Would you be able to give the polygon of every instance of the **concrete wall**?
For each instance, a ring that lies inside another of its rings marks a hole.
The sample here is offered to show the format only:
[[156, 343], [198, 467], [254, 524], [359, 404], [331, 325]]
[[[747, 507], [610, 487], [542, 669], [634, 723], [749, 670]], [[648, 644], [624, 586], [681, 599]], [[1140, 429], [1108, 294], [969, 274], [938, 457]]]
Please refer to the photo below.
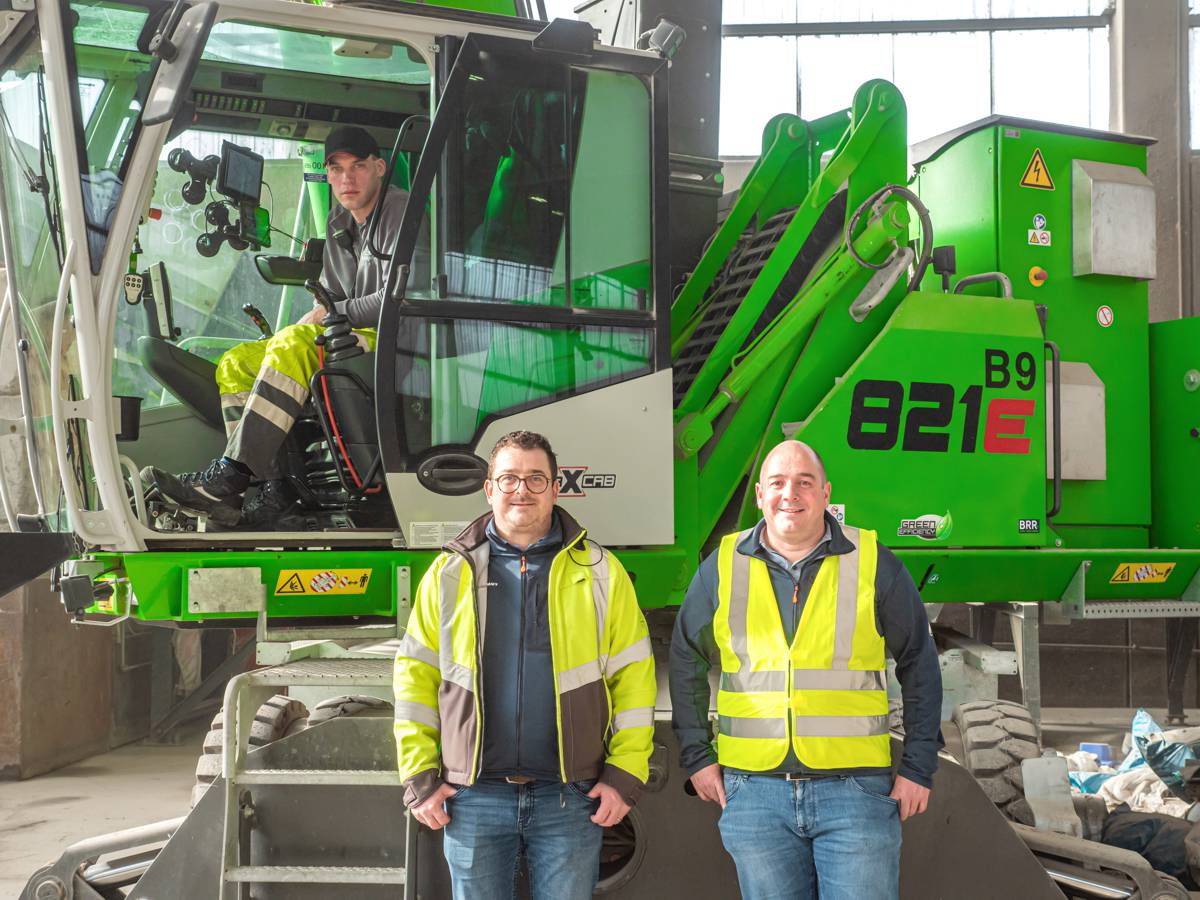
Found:
[[114, 629], [76, 626], [68, 620], [56, 595], [49, 592], [49, 577], [42, 577], [0, 598], [0, 725], [0, 778], [28, 778], [109, 749], [113, 723], [112, 675], [114, 664]]

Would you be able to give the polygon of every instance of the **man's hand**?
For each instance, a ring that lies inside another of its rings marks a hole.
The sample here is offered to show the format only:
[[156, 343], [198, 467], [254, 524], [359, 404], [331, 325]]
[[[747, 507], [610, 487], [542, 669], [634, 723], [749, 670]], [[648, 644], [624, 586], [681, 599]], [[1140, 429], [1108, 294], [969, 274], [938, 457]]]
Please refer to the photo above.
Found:
[[900, 818], [902, 822], [910, 817], [925, 812], [927, 808], [930, 790], [902, 776], [896, 775], [890, 795], [899, 805]]
[[326, 314], [325, 308], [317, 303], [310, 311], [300, 318], [297, 324], [321, 324]]
[[624, 800], [616, 788], [602, 782], [597, 782], [595, 786], [588, 792], [587, 796], [594, 799], [599, 797], [600, 803], [597, 812], [590, 817], [591, 821], [603, 827], [612, 827], [619, 823], [628, 813], [631, 807]]
[[703, 800], [719, 804], [723, 810], [726, 806], [726, 799], [723, 778], [723, 771], [720, 765], [714, 763], [694, 773], [690, 779], [698, 797]]
[[445, 807], [445, 801], [456, 793], [458, 789], [444, 782], [422, 802], [412, 809], [413, 816], [420, 823], [433, 830], [441, 829], [450, 822], [451, 818]]

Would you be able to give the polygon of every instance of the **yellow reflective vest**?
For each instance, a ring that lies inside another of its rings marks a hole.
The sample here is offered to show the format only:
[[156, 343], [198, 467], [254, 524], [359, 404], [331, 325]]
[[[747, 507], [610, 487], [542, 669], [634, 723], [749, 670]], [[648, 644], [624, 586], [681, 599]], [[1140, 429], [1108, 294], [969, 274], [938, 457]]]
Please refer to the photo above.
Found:
[[[548, 586], [548, 617], [556, 692], [560, 774], [564, 783], [597, 778], [615, 786], [627, 800], [634, 800], [648, 776], [657, 695], [653, 655], [647, 626], [628, 575], [618, 560], [598, 544], [585, 540], [586, 533], [568, 514], [556, 508], [564, 534], [563, 548], [551, 563]], [[483, 723], [479, 639], [487, 608], [487, 590], [479, 585], [487, 580], [489, 545], [484, 531], [491, 514], [474, 521], [435, 561], [423, 578], [395, 663], [395, 733], [399, 773], [406, 786], [405, 803], [419, 802], [442, 781], [472, 785], [479, 774]]]
[[716, 742], [719, 763], [748, 771], [770, 771], [786, 759], [789, 739], [800, 763], [815, 770], [891, 766], [885, 644], [876, 627], [875, 604], [877, 534], [846, 526], [843, 532], [855, 550], [824, 558], [809, 593], [792, 644], [788, 646], [766, 562], [738, 552], [737, 547], [753, 530], [725, 535], [718, 550], [718, 604], [712, 625], [722, 667], [717, 703], [719, 734]]

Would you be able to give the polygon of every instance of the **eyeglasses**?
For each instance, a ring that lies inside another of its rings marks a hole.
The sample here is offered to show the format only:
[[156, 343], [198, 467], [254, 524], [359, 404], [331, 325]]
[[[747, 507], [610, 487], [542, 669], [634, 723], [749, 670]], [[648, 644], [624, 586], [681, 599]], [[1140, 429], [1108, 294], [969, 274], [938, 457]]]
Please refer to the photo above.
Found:
[[537, 473], [523, 477], [509, 473], [505, 473], [496, 478], [494, 482], [501, 492], [508, 494], [515, 493], [522, 482], [531, 493], [540, 494], [546, 491], [552, 480], [543, 474]]

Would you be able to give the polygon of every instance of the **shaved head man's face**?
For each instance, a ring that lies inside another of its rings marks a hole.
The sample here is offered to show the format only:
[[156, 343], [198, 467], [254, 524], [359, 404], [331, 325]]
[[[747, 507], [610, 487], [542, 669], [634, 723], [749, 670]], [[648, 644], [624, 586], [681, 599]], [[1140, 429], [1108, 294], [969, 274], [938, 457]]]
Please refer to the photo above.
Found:
[[770, 451], [763, 463], [755, 489], [758, 508], [763, 512], [768, 543], [777, 551], [809, 549], [819, 542], [824, 533], [824, 512], [830, 497], [830, 486], [820, 461], [807, 445], [798, 441], [785, 441]]

